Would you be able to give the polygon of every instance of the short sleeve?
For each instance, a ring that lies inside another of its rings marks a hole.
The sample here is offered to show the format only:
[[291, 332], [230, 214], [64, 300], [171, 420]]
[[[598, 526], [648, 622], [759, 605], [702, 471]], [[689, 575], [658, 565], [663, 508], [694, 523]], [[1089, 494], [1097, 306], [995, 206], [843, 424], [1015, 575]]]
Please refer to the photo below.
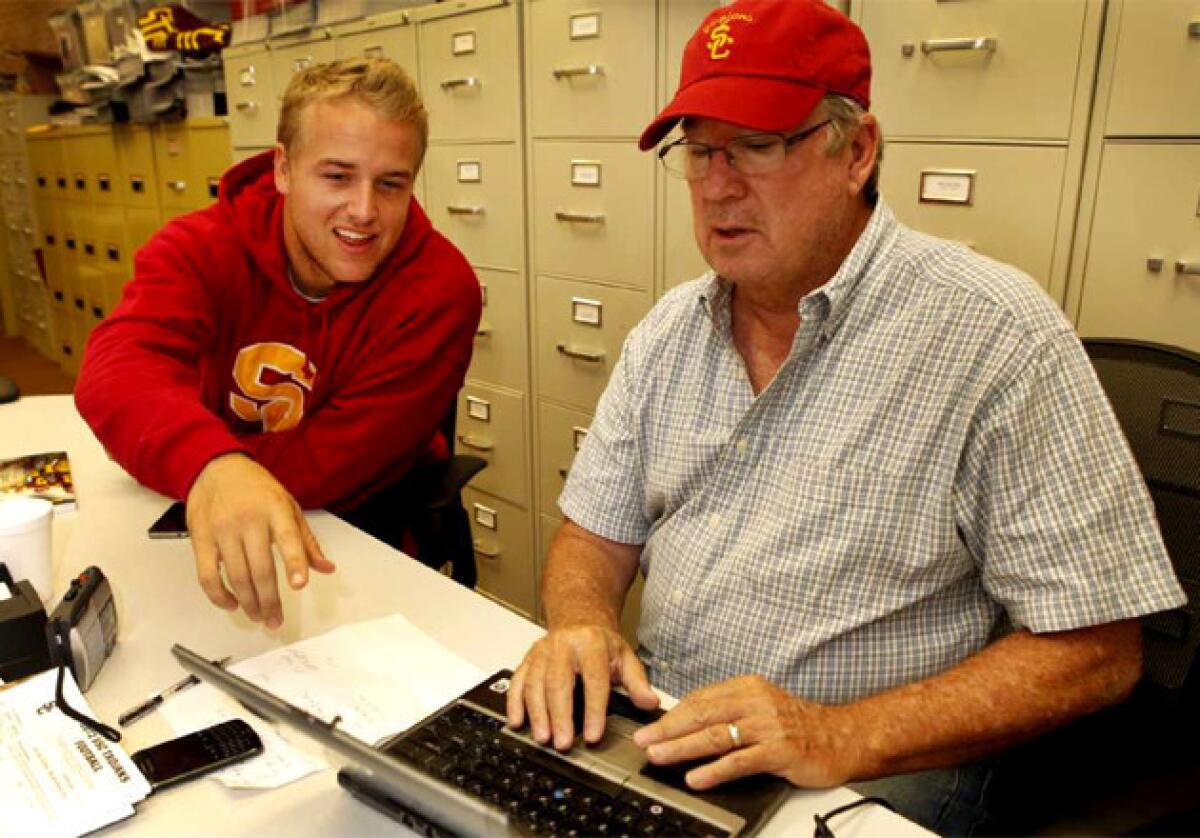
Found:
[[1036, 632], [1061, 631], [1125, 619], [1175, 607], [1185, 601], [1159, 533], [1152, 504], [1138, 468], [1084, 350], [1073, 333], [1056, 334], [980, 410], [969, 435], [955, 483], [955, 516], [968, 546], [979, 565], [982, 585], [1007, 611], [1014, 624]]
[[643, 514], [645, 479], [637, 432], [634, 387], [637, 352], [635, 346], [640, 329], [635, 329], [626, 341], [621, 357], [598, 404], [594, 419], [574, 461], [558, 503], [565, 516], [588, 531], [613, 541], [628, 544], [644, 544], [651, 526]]

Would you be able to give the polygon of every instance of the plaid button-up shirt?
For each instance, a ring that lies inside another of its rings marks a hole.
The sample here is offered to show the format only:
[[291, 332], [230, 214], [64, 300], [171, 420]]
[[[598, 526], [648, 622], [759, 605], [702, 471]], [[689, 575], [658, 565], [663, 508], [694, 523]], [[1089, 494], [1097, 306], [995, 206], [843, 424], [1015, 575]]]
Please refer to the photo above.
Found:
[[644, 545], [641, 561], [646, 580], [638, 638], [654, 684], [675, 695], [736, 675], [756, 672], [797, 695], [825, 702], [846, 701], [936, 674], [972, 654], [1013, 625], [1044, 633], [1093, 625], [1174, 607], [1185, 601], [1157, 530], [1148, 493], [1081, 345], [1063, 314], [1027, 276], [958, 245], [908, 230], [882, 202], [836, 276], [800, 301], [801, 324], [789, 356], [769, 386], [756, 397], [730, 331], [731, 286], [710, 274], [667, 293], [628, 338], [559, 501], [565, 516], [611, 541]]

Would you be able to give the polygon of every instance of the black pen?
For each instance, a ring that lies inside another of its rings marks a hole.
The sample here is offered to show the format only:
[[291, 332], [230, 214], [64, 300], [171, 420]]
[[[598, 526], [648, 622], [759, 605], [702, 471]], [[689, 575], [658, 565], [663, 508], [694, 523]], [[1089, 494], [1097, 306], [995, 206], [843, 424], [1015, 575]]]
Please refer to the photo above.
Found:
[[[200, 679], [195, 674], [191, 674], [145, 700], [119, 716], [118, 721], [120, 726], [125, 727], [142, 718], [164, 702], [169, 697], [195, 684], [199, 683]], [[225, 666], [232, 658], [228, 656], [212, 663], [218, 666]]]

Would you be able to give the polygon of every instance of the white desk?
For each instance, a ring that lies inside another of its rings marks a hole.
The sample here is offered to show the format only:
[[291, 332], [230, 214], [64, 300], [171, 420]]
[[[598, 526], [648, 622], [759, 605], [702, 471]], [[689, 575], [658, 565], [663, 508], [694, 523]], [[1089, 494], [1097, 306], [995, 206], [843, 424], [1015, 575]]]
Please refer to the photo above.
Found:
[[[339, 567], [330, 578], [315, 574], [301, 593], [282, 588], [285, 623], [276, 633], [212, 606], [197, 585], [189, 541], [148, 539], [146, 531], [169, 501], [132, 481], [107, 455], [76, 412], [69, 396], [30, 397], [0, 407], [0, 459], [45, 451], [67, 450], [79, 499], [78, 510], [57, 516], [54, 529], [55, 603], [75, 575], [88, 565], [98, 565], [112, 581], [120, 628], [116, 648], [86, 696], [100, 718], [112, 724], [119, 713], [180, 677], [181, 672], [168, 651], [176, 641], [210, 657], [232, 655], [237, 660], [350, 623], [397, 613], [486, 672], [515, 665], [542, 629], [397, 552], [325, 512], [310, 514], [309, 522], [327, 554]], [[225, 834], [358, 835], [396, 832], [398, 825], [351, 799], [337, 785], [332, 771], [323, 771], [274, 791], [234, 792], [208, 779], [193, 782], [147, 799], [132, 818], [104, 832], [171, 836]], [[813, 812], [823, 812], [857, 797], [847, 789], [822, 792], [796, 792], [764, 830], [763, 835], [811, 835]], [[928, 835], [923, 829], [876, 807], [866, 807], [833, 822], [838, 837]], [[170, 737], [171, 732], [157, 713], [124, 731], [123, 746], [130, 752]], [[395, 650], [399, 666], [404, 650]]]

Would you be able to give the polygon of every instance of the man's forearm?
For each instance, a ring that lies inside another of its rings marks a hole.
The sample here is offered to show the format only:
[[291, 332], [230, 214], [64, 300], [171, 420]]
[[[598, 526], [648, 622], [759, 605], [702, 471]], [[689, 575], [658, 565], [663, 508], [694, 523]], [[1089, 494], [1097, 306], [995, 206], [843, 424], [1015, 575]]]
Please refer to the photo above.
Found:
[[601, 625], [619, 631], [619, 617], [624, 599], [636, 573], [641, 549], [640, 545], [625, 545], [603, 539], [567, 520], [559, 530], [551, 547], [542, 582], [542, 601], [549, 629], [579, 625]]
[[955, 667], [935, 677], [887, 691], [840, 708], [851, 720], [850, 728], [858, 732], [861, 758], [853, 779], [864, 779], [954, 764], [978, 758], [1120, 700], [1134, 687], [1141, 670], [1141, 641], [1138, 621], [1130, 620], [1078, 630], [1041, 635], [1020, 631], [997, 641]]

